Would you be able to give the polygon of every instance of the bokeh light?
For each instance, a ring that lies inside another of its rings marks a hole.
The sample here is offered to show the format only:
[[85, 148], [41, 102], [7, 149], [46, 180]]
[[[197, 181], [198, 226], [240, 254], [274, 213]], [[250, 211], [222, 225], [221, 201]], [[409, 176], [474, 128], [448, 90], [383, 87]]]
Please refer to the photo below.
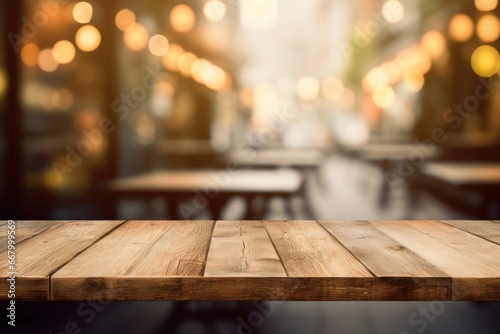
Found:
[[75, 57], [76, 51], [74, 46], [71, 42], [64, 40], [63, 40], [56, 43], [55, 44], [52, 49], [54, 58], [58, 63], [63, 64], [67, 64], [71, 62], [72, 62]]
[[399, 22], [403, 19], [405, 14], [405, 10], [404, 7], [400, 1], [392, 0], [388, 0], [383, 4], [382, 9], [382, 15], [387, 22], [391, 23], [395, 23]]
[[195, 15], [192, 9], [188, 6], [184, 4], [180, 4], [175, 6], [172, 10], [170, 14], [170, 22], [172, 26], [177, 32], [184, 33], [190, 31], [193, 27], [195, 23], [196, 19]]
[[498, 4], [498, 0], [475, 0], [475, 4], [476, 8], [480, 11], [490, 11], [495, 10]]
[[63, 88], [62, 89], [58, 89], [53, 92], [51, 97], [53, 106], [57, 109], [63, 111], [69, 110], [73, 105], [74, 101], [73, 93], [70, 90]]
[[132, 27], [136, 22], [136, 17], [134, 12], [128, 9], [121, 9], [117, 14], [115, 18], [115, 23], [119, 30], [125, 31]]
[[446, 41], [443, 35], [438, 31], [433, 30], [428, 32], [424, 34], [421, 40], [421, 47], [431, 58], [436, 59], [440, 57], [446, 50]]
[[387, 87], [380, 88], [375, 90], [372, 95], [373, 101], [377, 107], [378, 107], [382, 109], [390, 107], [394, 102], [395, 100], [395, 95], [394, 91], [392, 87], [386, 86]]
[[136, 23], [134, 25], [125, 31], [123, 38], [124, 38], [124, 42], [127, 48], [132, 51], [139, 51], [143, 50], [147, 47], [149, 38], [149, 34], [146, 28], [142, 24]]
[[75, 42], [79, 49], [85, 52], [91, 52], [97, 49], [101, 42], [101, 35], [98, 29], [91, 25], [83, 25], [77, 32], [75, 38]]
[[368, 72], [368, 73], [365, 78], [364, 83], [364, 88], [369, 91], [370, 91], [384, 87], [388, 85], [390, 80], [390, 77], [388, 72], [382, 67], [377, 67]]
[[205, 16], [209, 21], [216, 22], [222, 21], [225, 17], [226, 13], [226, 8], [225, 4], [221, 1], [217, 0], [210, 0], [205, 3], [203, 10]]
[[325, 79], [323, 83], [322, 88], [323, 95], [327, 98], [331, 100], [336, 100], [340, 98], [343, 94], [344, 92], [344, 86], [343, 82], [339, 79], [334, 77], [330, 77], [330, 78]]
[[421, 72], [420, 72], [416, 70], [412, 70], [412, 71], [407, 72], [404, 77], [404, 82], [403, 80], [404, 85], [409, 91], [414, 92], [418, 92], [423, 88], [425, 81], [425, 79]]
[[480, 40], [487, 43], [496, 41], [500, 35], [500, 22], [497, 16], [491, 14], [487, 14], [479, 19], [477, 26], [477, 34]]
[[38, 64], [41, 69], [46, 72], [52, 72], [56, 70], [58, 68], [59, 64], [54, 58], [52, 50], [49, 48], [43, 50], [39, 53], [38, 60]]
[[39, 47], [32, 43], [29, 43], [24, 46], [21, 51], [21, 59], [23, 63], [27, 66], [33, 67], [37, 65], [38, 61], [38, 56], [40, 52], [40, 51]]
[[313, 77], [309, 76], [300, 79], [297, 84], [296, 90], [299, 97], [303, 100], [307, 101], [311, 101], [315, 99], [319, 94], [320, 90], [320, 86], [318, 82], [318, 80]]
[[179, 70], [182, 74], [186, 76], [190, 76], [192, 67], [197, 58], [193, 53], [184, 53], [179, 57], [178, 62], [178, 66]]
[[460, 42], [464, 42], [470, 39], [474, 32], [474, 24], [472, 20], [468, 15], [464, 14], [457, 14], [452, 18], [450, 22], [449, 27], [450, 36], [456, 41]]
[[75, 5], [72, 12], [74, 20], [79, 23], [85, 24], [90, 22], [92, 18], [93, 13], [93, 9], [91, 4], [87, 2], [80, 2], [76, 4]]
[[162, 35], [158, 34], [153, 36], [152, 36], [150, 40], [149, 41], [149, 49], [152, 54], [156, 56], [163, 56], [167, 54], [169, 46], [169, 43], [166, 37]]
[[170, 71], [174, 71], [175, 72], [179, 70], [178, 65], [178, 61], [180, 57], [184, 52], [183, 48], [180, 46], [176, 44], [171, 44], [166, 55], [162, 57], [162, 63], [165, 68]]
[[472, 68], [476, 74], [482, 77], [488, 77], [492, 76], [498, 72], [500, 65], [500, 57], [498, 51], [493, 47], [488, 45], [484, 45], [477, 48], [473, 53], [471, 59], [471, 64]]
[[0, 68], [0, 97], [2, 97], [5, 95], [7, 88], [7, 76], [4, 69], [2, 68]]

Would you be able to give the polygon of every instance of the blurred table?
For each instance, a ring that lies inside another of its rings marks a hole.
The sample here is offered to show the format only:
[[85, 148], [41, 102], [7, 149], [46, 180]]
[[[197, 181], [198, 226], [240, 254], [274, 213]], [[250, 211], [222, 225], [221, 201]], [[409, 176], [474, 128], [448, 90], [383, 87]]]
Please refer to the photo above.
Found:
[[[247, 218], [255, 219], [264, 213], [252, 213], [251, 206], [255, 197], [263, 197], [267, 199], [277, 196], [288, 200], [291, 196], [298, 194], [302, 190], [303, 176], [299, 172], [287, 169], [257, 170], [247, 170], [198, 170], [176, 171], [159, 171], [116, 180], [106, 184], [104, 189], [106, 193], [107, 205], [115, 210], [117, 201], [122, 198], [133, 198], [148, 199], [156, 197], [162, 197], [167, 201], [169, 209], [168, 217], [187, 219], [186, 213], [190, 211], [200, 212], [205, 209], [209, 210], [214, 218], [219, 219], [222, 208], [230, 197], [240, 196], [246, 199], [248, 203]], [[186, 200], [190, 203], [184, 203], [184, 214], [179, 215], [177, 208]]]
[[[491, 221], [221, 221], [158, 221], [65, 221], [43, 222], [42, 228], [35, 229], [36, 222], [17, 222], [17, 234], [31, 236], [16, 244], [17, 259], [16, 300], [251, 300], [308, 300], [312, 301], [343, 300], [386, 301], [445, 300], [500, 301], [500, 223]], [[7, 291], [7, 260], [0, 263], [0, 291]], [[0, 235], [5, 243], [7, 225], [0, 225]], [[7, 293], [1, 293], [0, 300], [7, 298]], [[0, 254], [7, 258], [6, 249]]]
[[[470, 191], [478, 193], [482, 196], [483, 206], [483, 211], [495, 210], [499, 210], [495, 208], [500, 204], [500, 163], [481, 163], [439, 162], [428, 162], [420, 170], [421, 175], [425, 177], [427, 184], [434, 183], [434, 188], [443, 191], [447, 191], [451, 194], [462, 191]], [[493, 211], [492, 215], [496, 215]]]
[[264, 149], [266, 150], [250, 151], [236, 152], [228, 155], [226, 159], [230, 162], [234, 162], [239, 165], [246, 167], [257, 168], [273, 168], [288, 167], [300, 169], [314, 169], [319, 167], [324, 161], [326, 157], [325, 153], [323, 151], [314, 149]]
[[[414, 178], [419, 168], [428, 160], [432, 160], [438, 158], [442, 152], [437, 145], [425, 146], [425, 144], [405, 143], [369, 143], [364, 145], [354, 146], [347, 146], [342, 148], [343, 153], [351, 157], [373, 164], [379, 167], [384, 177], [379, 198], [379, 206], [382, 208], [388, 204], [391, 187], [390, 182], [394, 181], [398, 182], [402, 180], [402, 184], [408, 189], [408, 194], [412, 197], [412, 201], [416, 201], [416, 195], [417, 191], [414, 182]], [[402, 176], [401, 169], [406, 173]], [[410, 173], [410, 175], [405, 174]]]
[[363, 160], [377, 162], [387, 161], [394, 162], [416, 158], [421, 155], [426, 159], [431, 159], [437, 157], [442, 150], [436, 145], [427, 147], [423, 144], [419, 145], [412, 143], [370, 143], [356, 146], [346, 146], [342, 148], [343, 152], [350, 156], [356, 157]]

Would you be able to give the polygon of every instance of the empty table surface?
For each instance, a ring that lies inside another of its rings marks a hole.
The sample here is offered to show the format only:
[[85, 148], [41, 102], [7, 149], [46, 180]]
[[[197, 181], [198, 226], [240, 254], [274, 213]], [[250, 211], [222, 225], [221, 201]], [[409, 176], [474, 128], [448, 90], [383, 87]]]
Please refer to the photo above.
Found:
[[[500, 223], [496, 221], [83, 221], [19, 222], [17, 228], [16, 298], [20, 300], [79, 300], [96, 299], [119, 300], [495, 300], [500, 300]], [[2, 249], [0, 266], [0, 299], [7, 299], [7, 253]], [[0, 241], [5, 245], [7, 224], [0, 224]]]
[[321, 165], [325, 159], [325, 154], [323, 151], [310, 149], [305, 150], [281, 149], [266, 149], [268, 150], [256, 151], [246, 151], [233, 153], [227, 156], [228, 161], [232, 161], [242, 166], [263, 167], [317, 167]]
[[119, 192], [135, 192], [182, 193], [191, 192], [194, 190], [212, 186], [217, 187], [218, 191], [224, 193], [293, 193], [298, 191], [302, 183], [303, 177], [298, 171], [288, 170], [237, 170], [233, 171], [225, 170], [193, 170], [191, 171], [159, 171], [132, 177], [117, 180], [109, 183], [106, 187], [107, 190]]
[[423, 174], [453, 185], [461, 186], [476, 185], [500, 185], [500, 163], [440, 163], [434, 162], [436, 163], [426, 163], [421, 170]]
[[365, 160], [372, 161], [389, 160], [396, 161], [414, 158], [422, 159], [420, 158], [431, 159], [437, 157], [442, 150], [436, 146], [427, 147], [424, 143], [419, 145], [412, 143], [372, 143], [356, 146], [348, 146], [343, 148], [346, 153], [353, 155]]

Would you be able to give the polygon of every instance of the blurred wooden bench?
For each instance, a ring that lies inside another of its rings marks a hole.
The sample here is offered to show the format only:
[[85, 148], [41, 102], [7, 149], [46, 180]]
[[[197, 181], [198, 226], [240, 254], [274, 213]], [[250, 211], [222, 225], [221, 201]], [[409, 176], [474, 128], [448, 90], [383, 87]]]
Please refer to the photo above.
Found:
[[[68, 221], [17, 222], [16, 300], [248, 300], [478, 300], [500, 301], [500, 222], [495, 221]], [[8, 267], [6, 249], [0, 252], [0, 299], [6, 299]], [[7, 225], [0, 224], [0, 245], [6, 245]]]

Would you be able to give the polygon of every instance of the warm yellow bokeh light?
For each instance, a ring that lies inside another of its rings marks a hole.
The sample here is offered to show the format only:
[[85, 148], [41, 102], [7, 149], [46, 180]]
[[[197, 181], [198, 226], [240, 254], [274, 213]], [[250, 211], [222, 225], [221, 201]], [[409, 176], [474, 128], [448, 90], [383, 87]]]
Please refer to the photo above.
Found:
[[52, 50], [50, 49], [44, 49], [39, 53], [38, 60], [38, 64], [41, 69], [46, 72], [51, 72], [55, 71], [58, 67], [59, 63], [54, 59]]
[[475, 0], [475, 4], [476, 8], [480, 11], [490, 11], [496, 9], [496, 8], [498, 4], [498, 0]]
[[401, 73], [400, 69], [396, 61], [388, 61], [384, 63], [383, 62], [382, 66], [385, 70], [389, 76], [389, 81], [392, 83], [397, 81], [400, 79]]
[[54, 90], [51, 96], [52, 104], [56, 109], [63, 111], [70, 109], [73, 105], [74, 101], [74, 98], [72, 92], [67, 89], [56, 89], [58, 90]]
[[115, 23], [118, 28], [123, 31], [125, 31], [132, 27], [135, 23], [136, 21], [136, 17], [134, 12], [128, 9], [121, 9], [117, 14], [115, 18]]
[[421, 43], [421, 47], [431, 58], [436, 59], [440, 57], [446, 50], [446, 41], [442, 33], [435, 31], [429, 31], [422, 36]]
[[299, 80], [296, 87], [297, 94], [302, 100], [309, 101], [314, 100], [319, 94], [320, 90], [320, 86], [318, 81], [315, 77], [307, 76], [309, 77], [304, 77]]
[[72, 10], [73, 18], [74, 18], [76, 22], [84, 24], [88, 23], [91, 21], [93, 13], [93, 9], [91, 4], [87, 2], [78, 2], [73, 8], [73, 12]]
[[492, 76], [498, 72], [500, 65], [500, 59], [499, 52], [493, 47], [488, 45], [484, 45], [477, 48], [473, 53], [471, 59], [471, 64], [472, 68], [477, 75], [484, 77], [488, 77]]
[[387, 22], [391, 23], [395, 23], [400, 22], [403, 18], [405, 14], [405, 10], [404, 7], [400, 1], [392, 0], [388, 0], [383, 4], [382, 11], [382, 15]]
[[156, 56], [163, 56], [167, 54], [169, 46], [169, 43], [166, 37], [162, 35], [158, 34], [153, 36], [152, 36], [150, 40], [149, 41], [149, 49], [152, 54]]
[[123, 36], [126, 47], [132, 51], [139, 51], [143, 50], [147, 47], [149, 38], [149, 34], [146, 28], [142, 24], [136, 23], [133, 26], [126, 30]]
[[323, 95], [327, 98], [331, 100], [336, 100], [340, 98], [343, 94], [344, 92], [344, 86], [343, 82], [339, 79], [337, 78], [332, 77], [325, 79], [322, 86]]
[[457, 14], [452, 18], [450, 22], [449, 27], [450, 36], [456, 41], [460, 42], [464, 42], [470, 39], [474, 32], [474, 24], [472, 20], [468, 15], [464, 14]]
[[408, 56], [408, 61], [410, 65], [410, 69], [415, 69], [419, 71], [423, 74], [425, 74], [429, 72], [432, 66], [432, 60], [428, 54], [417, 45], [412, 48]]
[[58, 63], [63, 64], [67, 64], [71, 62], [72, 62], [75, 57], [76, 51], [74, 46], [71, 42], [64, 40], [58, 42], [54, 45], [52, 50], [54, 58]]
[[86, 52], [90, 52], [96, 50], [99, 46], [101, 42], [101, 35], [98, 29], [91, 25], [85, 25], [80, 28], [77, 32], [75, 38], [76, 44], [80, 50]]
[[407, 72], [404, 77], [404, 82], [403, 80], [404, 85], [409, 91], [414, 92], [418, 92], [423, 88], [425, 81], [425, 79], [421, 72], [417, 70], [414, 70]]
[[194, 63], [197, 59], [197, 57], [192, 53], [184, 53], [179, 57], [178, 62], [178, 66], [179, 70], [183, 75], [187, 76], [191, 76], [191, 70]]
[[212, 70], [213, 65], [208, 61], [204, 59], [197, 59], [193, 64], [191, 70], [192, 76], [195, 81], [199, 83], [203, 83], [203, 84], [208, 80], [209, 80], [210, 75], [210, 71]]
[[24, 46], [21, 51], [21, 59], [23, 63], [27, 66], [33, 67], [37, 65], [38, 61], [38, 56], [40, 52], [40, 51], [39, 47], [32, 43], [29, 43]]
[[184, 33], [190, 31], [193, 27], [195, 23], [196, 19], [195, 15], [192, 9], [188, 6], [184, 4], [180, 4], [175, 6], [172, 10], [170, 14], [170, 22], [173, 28], [178, 32]]
[[174, 71], [175, 72], [179, 70], [178, 66], [178, 62], [179, 58], [184, 52], [183, 48], [176, 44], [171, 44], [168, 51], [166, 55], [162, 57], [162, 63], [165, 68], [170, 71]]
[[210, 0], [205, 3], [205, 4], [203, 9], [205, 17], [210, 21], [214, 22], [218, 22], [223, 20], [226, 14], [226, 8], [225, 4], [221, 1], [217, 0]]
[[500, 35], [500, 22], [497, 16], [492, 14], [488, 14], [480, 18], [477, 25], [477, 34], [480, 40], [487, 43], [496, 41]]
[[0, 97], [2, 97], [5, 95], [7, 88], [7, 76], [4, 69], [2, 68], [0, 68]]
[[374, 91], [372, 95], [373, 102], [374, 102], [377, 107], [381, 108], [381, 109], [390, 107], [394, 102], [395, 100], [395, 95], [394, 91], [391, 87], [387, 86], [386, 87], [380, 88]]
[[378, 67], [373, 69], [369, 72], [368, 73], [365, 78], [364, 88], [370, 91], [384, 87], [388, 85], [390, 80], [390, 78], [389, 74], [384, 67]]
[[204, 83], [209, 88], [213, 90], [220, 90], [225, 87], [227, 77], [226, 73], [220, 67], [213, 65], [212, 66], [210, 76], [207, 77]]

